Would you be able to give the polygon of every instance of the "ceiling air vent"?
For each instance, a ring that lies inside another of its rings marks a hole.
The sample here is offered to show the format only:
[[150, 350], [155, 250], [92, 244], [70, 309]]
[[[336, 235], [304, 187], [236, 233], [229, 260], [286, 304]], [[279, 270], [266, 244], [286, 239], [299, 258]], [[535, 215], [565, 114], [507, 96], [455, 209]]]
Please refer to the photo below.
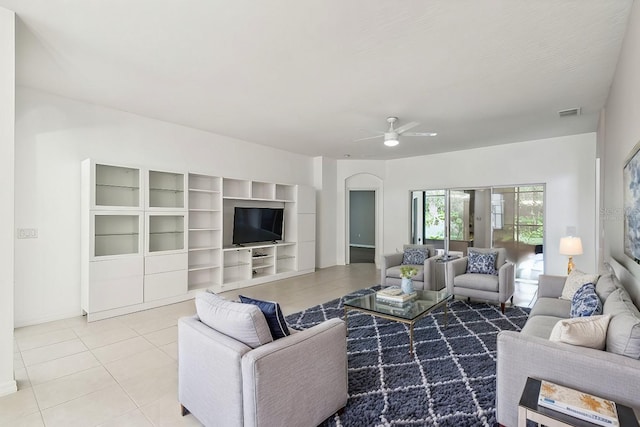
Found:
[[558, 111], [558, 115], [561, 117], [576, 116], [581, 114], [581, 108], [579, 107], [575, 108]]

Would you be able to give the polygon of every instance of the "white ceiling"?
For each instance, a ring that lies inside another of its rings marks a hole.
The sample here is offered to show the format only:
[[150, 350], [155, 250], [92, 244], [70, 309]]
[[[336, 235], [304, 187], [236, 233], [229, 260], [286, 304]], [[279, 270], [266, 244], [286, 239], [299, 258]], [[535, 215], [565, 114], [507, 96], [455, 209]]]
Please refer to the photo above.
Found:
[[[226, 0], [0, 0], [0, 5], [18, 13], [17, 81], [19, 85], [311, 156], [387, 159], [595, 131], [599, 112], [606, 100], [626, 28], [631, 0], [410, 0], [401, 2], [380, 0]], [[396, 148], [384, 147], [382, 138], [358, 142], [352, 140], [373, 135], [369, 130], [384, 129], [387, 115], [399, 116], [399, 125], [413, 120], [422, 123], [410, 131], [437, 131], [438, 137], [404, 137]], [[557, 111], [581, 106], [583, 115], [559, 119]]]

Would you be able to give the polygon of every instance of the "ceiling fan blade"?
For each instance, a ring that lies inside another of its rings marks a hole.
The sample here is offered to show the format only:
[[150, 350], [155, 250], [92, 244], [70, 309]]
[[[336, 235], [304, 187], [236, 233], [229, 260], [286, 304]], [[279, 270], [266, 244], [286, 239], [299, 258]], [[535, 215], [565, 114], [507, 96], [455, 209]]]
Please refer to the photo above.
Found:
[[403, 125], [395, 129], [396, 132], [400, 134], [414, 127], [419, 125], [419, 123], [417, 122], [410, 122], [408, 123]]
[[355, 142], [365, 140], [373, 139], [382, 137], [384, 135], [382, 134], [380, 135], [373, 136], [362, 138], [360, 138], [353, 141]]
[[438, 134], [435, 132], [407, 132], [402, 134], [404, 136], [435, 136]]

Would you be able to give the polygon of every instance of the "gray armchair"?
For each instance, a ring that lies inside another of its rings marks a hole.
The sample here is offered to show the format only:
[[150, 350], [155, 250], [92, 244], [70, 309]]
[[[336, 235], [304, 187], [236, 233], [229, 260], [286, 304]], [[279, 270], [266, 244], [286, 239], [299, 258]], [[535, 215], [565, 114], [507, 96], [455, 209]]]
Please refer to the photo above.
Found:
[[507, 302], [510, 298], [512, 302], [515, 286], [515, 267], [513, 263], [506, 260], [506, 249], [502, 248], [469, 248], [469, 251], [475, 251], [480, 253], [497, 252], [495, 269], [497, 270], [497, 275], [489, 274], [467, 273], [468, 261], [468, 256], [447, 262], [446, 267], [446, 278], [447, 290], [453, 295], [463, 296], [496, 302], [500, 303], [501, 310], [504, 314], [506, 300]]
[[[415, 248], [419, 248], [428, 251], [428, 255], [423, 264], [416, 264], [410, 265], [418, 269], [418, 274], [412, 279], [415, 290], [436, 290], [436, 273], [435, 260], [437, 259], [435, 247], [432, 245], [404, 245], [402, 249]], [[389, 254], [383, 256], [381, 268], [381, 286], [400, 286], [401, 282], [400, 269], [402, 265], [404, 252], [399, 253]]]
[[345, 406], [347, 399], [347, 373], [346, 328], [343, 320], [335, 318], [303, 331], [292, 331], [291, 335], [253, 348], [208, 326], [196, 316], [179, 319], [178, 327], [179, 383], [178, 393], [183, 415], [190, 412], [205, 426], [288, 426], [317, 425]]

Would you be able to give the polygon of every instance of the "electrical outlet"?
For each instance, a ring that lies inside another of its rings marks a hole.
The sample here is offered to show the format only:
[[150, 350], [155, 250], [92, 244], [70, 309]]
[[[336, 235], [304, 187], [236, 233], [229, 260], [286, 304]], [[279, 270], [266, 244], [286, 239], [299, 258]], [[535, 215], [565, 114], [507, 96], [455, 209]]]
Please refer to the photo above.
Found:
[[19, 228], [17, 231], [17, 238], [20, 239], [34, 239], [38, 237], [38, 229], [36, 228]]

